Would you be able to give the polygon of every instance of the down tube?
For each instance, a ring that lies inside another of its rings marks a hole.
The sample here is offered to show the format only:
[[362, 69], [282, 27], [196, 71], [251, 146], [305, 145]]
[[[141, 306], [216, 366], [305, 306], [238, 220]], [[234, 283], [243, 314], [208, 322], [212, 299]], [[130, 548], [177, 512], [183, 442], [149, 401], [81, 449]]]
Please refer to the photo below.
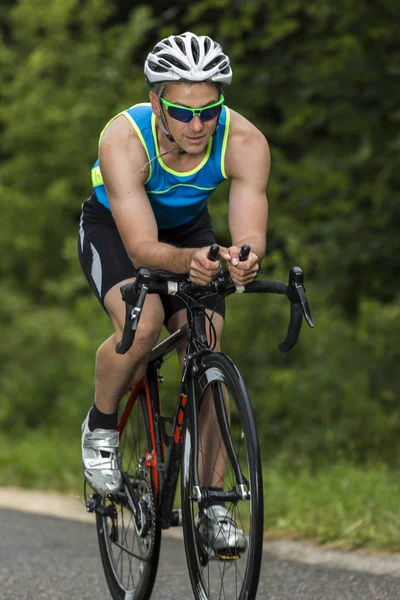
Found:
[[146, 456], [146, 465], [152, 469], [153, 479], [155, 486], [155, 493], [156, 503], [160, 498], [159, 492], [162, 487], [165, 475], [165, 456], [164, 443], [159, 420], [160, 412], [160, 402], [158, 384], [158, 377], [157, 370], [154, 364], [149, 364], [147, 369], [146, 386], [146, 398], [147, 410], [152, 447], [151, 454]]

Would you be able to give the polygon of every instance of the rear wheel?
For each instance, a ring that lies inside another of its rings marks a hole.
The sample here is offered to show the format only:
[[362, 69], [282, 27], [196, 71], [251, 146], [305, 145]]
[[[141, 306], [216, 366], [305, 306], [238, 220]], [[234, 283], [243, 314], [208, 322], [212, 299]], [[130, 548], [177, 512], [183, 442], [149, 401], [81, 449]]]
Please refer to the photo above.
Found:
[[[189, 421], [185, 432], [182, 471], [182, 506], [185, 549], [194, 596], [198, 600], [254, 600], [256, 596], [262, 556], [263, 530], [263, 495], [261, 463], [257, 433], [252, 408], [242, 378], [231, 360], [223, 354], [211, 353], [203, 359], [204, 367], [199, 373], [196, 382], [196, 402], [203, 405], [199, 413], [199, 456], [198, 461], [200, 490], [193, 487], [193, 432]], [[221, 509], [214, 510], [216, 495], [224, 492], [220, 499], [225, 498], [226, 517], [218, 532], [219, 542], [214, 543], [211, 539], [205, 540], [203, 525], [198, 529], [203, 509], [208, 507], [208, 514], [221, 514]], [[203, 433], [204, 425], [213, 421], [218, 424], [210, 436]], [[230, 532], [234, 522], [242, 534], [236, 535]], [[226, 548], [221, 548], [221, 536], [227, 539]], [[202, 418], [202, 412], [211, 414], [211, 420]], [[217, 492], [211, 500], [210, 486]], [[235, 545], [239, 539], [244, 549]], [[243, 545], [243, 534], [247, 543]], [[199, 490], [202, 499], [199, 503]]]
[[[126, 473], [128, 480], [119, 494], [100, 499], [102, 515], [96, 512], [96, 521], [100, 551], [107, 581], [113, 600], [149, 600], [155, 580], [158, 565], [161, 537], [161, 531], [156, 522], [153, 481], [150, 468], [146, 466], [145, 456], [151, 449], [148, 418], [146, 408], [146, 397], [144, 391], [140, 391], [135, 401], [120, 440], [120, 449], [121, 471]], [[140, 507], [140, 524], [135, 519], [132, 503], [132, 494]]]

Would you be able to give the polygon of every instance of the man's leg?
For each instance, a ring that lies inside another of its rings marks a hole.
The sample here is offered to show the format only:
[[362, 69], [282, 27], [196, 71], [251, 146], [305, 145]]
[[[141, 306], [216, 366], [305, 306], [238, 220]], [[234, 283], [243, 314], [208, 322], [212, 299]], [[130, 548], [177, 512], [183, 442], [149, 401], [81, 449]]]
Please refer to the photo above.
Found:
[[134, 342], [130, 350], [125, 354], [121, 355], [116, 353], [115, 346], [121, 340], [125, 319], [125, 304], [122, 300], [119, 289], [126, 281], [118, 284], [111, 288], [105, 297], [104, 304], [112, 320], [114, 332], [98, 349], [96, 357], [96, 377], [95, 404], [99, 411], [108, 414], [115, 412], [122, 397], [132, 385], [141, 379], [145, 374], [149, 352], [157, 342], [162, 327], [164, 312], [159, 296], [155, 295], [148, 295], [144, 304]]
[[[203, 398], [199, 419], [199, 429], [200, 433], [199, 448], [199, 475], [201, 485], [219, 488], [222, 487], [226, 461], [226, 451], [221, 436], [213, 400], [210, 387]], [[186, 310], [182, 310], [174, 314], [168, 322], [168, 328], [171, 332], [186, 324]], [[213, 319], [213, 323], [216, 335], [216, 345], [214, 351], [220, 352], [220, 343], [224, 320], [220, 314], [214, 312]], [[177, 349], [180, 362], [182, 367], [185, 354], [185, 345]], [[206, 323], [207, 336], [209, 336], [209, 328]], [[208, 315], [211, 316], [211, 311], [207, 310]], [[229, 403], [226, 402], [227, 409], [229, 410]]]
[[125, 303], [121, 300], [120, 289], [124, 281], [112, 287], [106, 295], [104, 304], [112, 320], [115, 332], [99, 348], [96, 358], [96, 376], [95, 403], [83, 425], [82, 450], [85, 476], [94, 489], [102, 495], [118, 492], [122, 482], [118, 462], [117, 410], [120, 400], [130, 387], [144, 376], [150, 350], [157, 341], [162, 325], [164, 313], [159, 296], [148, 295], [145, 302], [133, 345], [126, 354], [120, 355], [115, 352], [115, 346], [121, 338], [125, 319]]

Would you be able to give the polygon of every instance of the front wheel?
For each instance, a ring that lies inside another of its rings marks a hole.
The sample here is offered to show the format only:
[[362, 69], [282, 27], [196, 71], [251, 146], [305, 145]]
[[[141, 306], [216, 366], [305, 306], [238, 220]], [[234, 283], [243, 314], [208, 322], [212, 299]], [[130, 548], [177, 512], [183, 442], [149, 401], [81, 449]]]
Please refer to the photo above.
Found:
[[195, 387], [196, 405], [200, 407], [199, 413], [198, 460], [199, 487], [194, 487], [194, 435], [193, 426], [188, 419], [185, 432], [182, 471], [182, 507], [185, 548], [191, 582], [196, 600], [255, 600], [257, 591], [262, 555], [263, 533], [263, 494], [261, 461], [256, 426], [249, 398], [240, 374], [231, 360], [221, 353], [209, 353], [202, 361], [202, 368], [196, 377]]

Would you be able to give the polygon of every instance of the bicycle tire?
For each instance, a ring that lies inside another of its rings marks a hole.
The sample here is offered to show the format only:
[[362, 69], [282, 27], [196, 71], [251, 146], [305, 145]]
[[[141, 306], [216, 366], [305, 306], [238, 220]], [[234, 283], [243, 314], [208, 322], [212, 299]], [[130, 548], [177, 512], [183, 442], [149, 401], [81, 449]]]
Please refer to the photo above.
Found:
[[120, 440], [120, 452], [121, 470], [127, 472], [132, 485], [131, 489], [140, 502], [146, 516], [148, 532], [142, 530], [142, 537], [138, 532], [133, 513], [124, 489], [117, 495], [102, 499], [102, 507], [111, 511], [111, 515], [103, 516], [96, 514], [96, 523], [100, 552], [104, 571], [110, 592], [114, 600], [149, 600], [153, 587], [158, 567], [161, 539], [161, 531], [156, 519], [154, 500], [154, 483], [152, 479], [152, 470], [145, 466], [144, 456], [152, 450], [148, 415], [146, 407], [146, 393], [142, 390], [138, 394]]
[[[195, 377], [196, 402], [200, 402], [207, 389], [212, 389], [213, 398], [224, 383], [231, 412], [228, 439], [224, 440], [224, 452], [227, 456], [228, 441], [232, 441], [241, 469], [246, 481], [246, 488], [250, 493], [250, 499], [237, 501], [230, 504], [225, 503], [225, 507], [240, 529], [245, 533], [248, 544], [247, 550], [240, 555], [232, 551], [223, 555], [204, 543], [198, 531], [197, 518], [200, 509], [193, 488], [192, 434], [190, 421], [187, 420], [185, 429], [181, 484], [182, 504], [183, 530], [188, 568], [195, 600], [255, 600], [257, 591], [262, 557], [263, 531], [263, 493], [261, 460], [256, 425], [250, 401], [242, 377], [232, 361], [224, 354], [211, 352], [202, 359], [203, 367]], [[238, 488], [232, 464], [228, 464], [230, 459], [226, 456], [225, 472], [223, 476], [223, 490]], [[199, 464], [206, 453], [199, 436]], [[218, 475], [222, 477], [222, 468]]]

